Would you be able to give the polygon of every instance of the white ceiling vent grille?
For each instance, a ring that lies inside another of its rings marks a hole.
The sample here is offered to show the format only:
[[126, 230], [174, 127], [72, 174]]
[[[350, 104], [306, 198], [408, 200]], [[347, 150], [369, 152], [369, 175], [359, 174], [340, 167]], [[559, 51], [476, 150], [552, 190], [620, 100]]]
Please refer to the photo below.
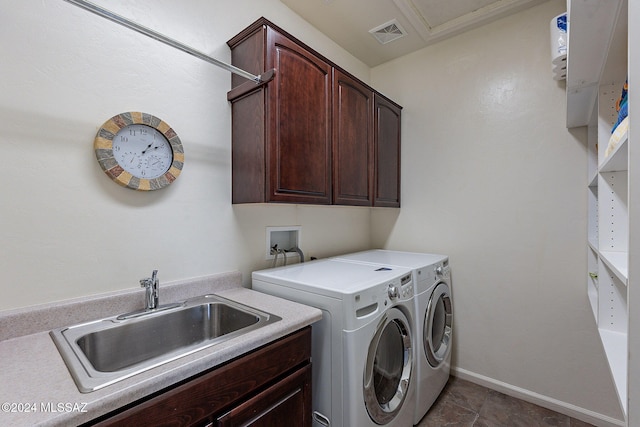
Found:
[[383, 45], [407, 35], [406, 31], [403, 29], [396, 19], [395, 19], [379, 26], [368, 31], [377, 39], [379, 43], [383, 44]]

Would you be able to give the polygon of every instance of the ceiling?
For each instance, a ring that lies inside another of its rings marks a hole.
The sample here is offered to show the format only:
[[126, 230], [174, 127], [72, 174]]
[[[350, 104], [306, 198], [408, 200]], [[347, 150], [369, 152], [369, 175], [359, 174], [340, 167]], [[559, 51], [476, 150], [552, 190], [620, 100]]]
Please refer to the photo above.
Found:
[[[540, 3], [547, 0], [280, 0], [286, 5], [357, 58], [372, 67], [417, 50], [434, 43]], [[385, 44], [381, 44], [373, 34], [377, 34]], [[396, 39], [394, 37], [403, 33], [406, 35]]]

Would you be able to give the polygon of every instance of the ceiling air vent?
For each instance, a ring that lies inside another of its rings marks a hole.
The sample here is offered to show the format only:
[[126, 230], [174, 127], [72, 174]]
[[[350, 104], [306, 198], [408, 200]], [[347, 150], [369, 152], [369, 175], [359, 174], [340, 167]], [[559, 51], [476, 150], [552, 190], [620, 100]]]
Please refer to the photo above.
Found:
[[378, 42], [384, 45], [392, 41], [405, 36], [407, 33], [406, 32], [397, 21], [398, 20], [394, 19], [393, 20], [379, 26], [368, 31], [378, 40]]

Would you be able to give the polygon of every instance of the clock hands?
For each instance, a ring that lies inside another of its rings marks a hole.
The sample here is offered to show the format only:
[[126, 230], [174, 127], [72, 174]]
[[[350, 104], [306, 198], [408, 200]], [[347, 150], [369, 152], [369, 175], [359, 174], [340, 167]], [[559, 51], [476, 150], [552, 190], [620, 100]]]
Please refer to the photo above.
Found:
[[[153, 145], [155, 142], [156, 141], [149, 143], [145, 149], [141, 152], [142, 155], [146, 154], [146, 153]], [[161, 147], [159, 145], [155, 145], [157, 146], [153, 147], [153, 150], [156, 150]], [[157, 132], [154, 131], [153, 134], [153, 138], [155, 141]], [[146, 135], [146, 132], [145, 133]]]
[[[150, 145], [146, 147], [145, 150], [143, 150], [141, 154], [145, 155], [144, 154], [150, 149], [153, 144], [148, 144]], [[157, 146], [156, 146], [152, 148], [154, 149], [152, 150], [156, 150], [161, 147]]]
[[[120, 164], [130, 173], [139, 178], [143, 178], [148, 179], [157, 177], [162, 172], [167, 170], [171, 162], [171, 155], [167, 152], [170, 148], [165, 141], [159, 141], [156, 134], [151, 134], [144, 130], [129, 129], [130, 134], [128, 138], [122, 138], [116, 142], [123, 144], [127, 144], [129, 149], [117, 155], [121, 162]], [[116, 153], [120, 150], [119, 146], [115, 149]], [[133, 125], [138, 127], [143, 125]]]

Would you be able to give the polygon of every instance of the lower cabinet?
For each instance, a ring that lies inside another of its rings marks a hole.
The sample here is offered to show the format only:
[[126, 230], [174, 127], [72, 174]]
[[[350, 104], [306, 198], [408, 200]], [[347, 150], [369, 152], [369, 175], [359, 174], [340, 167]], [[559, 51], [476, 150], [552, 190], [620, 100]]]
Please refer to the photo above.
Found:
[[227, 427], [242, 425], [261, 426], [290, 426], [294, 427], [306, 425], [310, 425], [310, 406], [305, 403], [310, 396], [311, 374], [311, 366], [307, 365], [244, 403], [239, 405], [217, 419], [217, 423], [212, 423], [212, 425]]
[[98, 426], [234, 426], [238, 425], [286, 427], [311, 426], [311, 331], [309, 326], [299, 331], [195, 377], [104, 416], [87, 424]]

